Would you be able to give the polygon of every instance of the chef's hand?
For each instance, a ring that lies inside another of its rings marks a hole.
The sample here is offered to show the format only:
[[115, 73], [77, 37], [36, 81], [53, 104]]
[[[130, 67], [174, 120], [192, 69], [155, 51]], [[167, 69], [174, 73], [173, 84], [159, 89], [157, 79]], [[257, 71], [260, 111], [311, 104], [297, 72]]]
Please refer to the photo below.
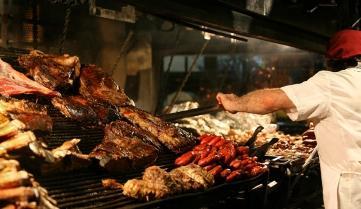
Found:
[[219, 105], [223, 106], [223, 108], [227, 111], [232, 112], [230, 113], [235, 113], [239, 111], [239, 105], [238, 101], [239, 97], [237, 95], [233, 94], [229, 94], [217, 93], [216, 98], [217, 100]]

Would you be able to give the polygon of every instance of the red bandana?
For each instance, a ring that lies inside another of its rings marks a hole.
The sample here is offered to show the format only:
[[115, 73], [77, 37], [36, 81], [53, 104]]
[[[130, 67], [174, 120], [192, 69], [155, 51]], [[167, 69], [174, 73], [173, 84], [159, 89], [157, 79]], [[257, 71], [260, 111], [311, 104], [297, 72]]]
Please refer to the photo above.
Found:
[[347, 30], [342, 30], [333, 35], [330, 40], [326, 55], [327, 58], [337, 60], [342, 59], [346, 59], [357, 55], [361, 55], [361, 31], [356, 30], [346, 29]]

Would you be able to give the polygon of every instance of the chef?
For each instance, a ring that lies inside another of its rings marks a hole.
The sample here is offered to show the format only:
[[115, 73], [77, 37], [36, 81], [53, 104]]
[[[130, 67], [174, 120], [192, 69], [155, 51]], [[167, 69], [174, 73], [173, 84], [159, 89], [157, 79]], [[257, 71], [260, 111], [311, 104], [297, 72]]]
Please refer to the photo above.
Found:
[[316, 122], [315, 133], [318, 145], [318, 151], [320, 159], [324, 204], [326, 209], [352, 209], [361, 208], [361, 55], [361, 31], [347, 29], [337, 32], [330, 40], [326, 56], [330, 65], [339, 69], [331, 71], [321, 71], [303, 83], [286, 86], [281, 88], [258, 90], [240, 97], [233, 94], [218, 93], [216, 97], [218, 101], [229, 112], [245, 112], [263, 114], [269, 113], [281, 109], [285, 110], [290, 118], [295, 121], [312, 120]]

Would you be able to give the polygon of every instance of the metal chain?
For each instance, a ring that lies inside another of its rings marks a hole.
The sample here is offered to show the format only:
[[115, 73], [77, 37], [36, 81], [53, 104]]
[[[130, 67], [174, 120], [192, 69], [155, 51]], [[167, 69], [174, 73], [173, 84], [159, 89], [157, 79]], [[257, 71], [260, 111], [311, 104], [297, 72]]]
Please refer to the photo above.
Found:
[[112, 67], [111, 72], [111, 74], [112, 76], [119, 63], [122, 57], [125, 53], [127, 48], [129, 45], [129, 43], [134, 34], [134, 31], [130, 30], [132, 31], [128, 32], [127, 36], [125, 40], [122, 44], [120, 50], [120, 52], [115, 62]]
[[66, 39], [69, 25], [70, 19], [72, 8], [75, 5], [68, 5], [68, 7], [66, 9], [65, 18], [64, 23], [63, 30], [61, 38], [59, 42], [59, 53], [62, 54], [63, 52], [64, 47], [64, 43]]
[[165, 113], [165, 114], [169, 113], [172, 108], [174, 105], [180, 93], [184, 87], [190, 76], [200, 56], [201, 55], [202, 55], [210, 40], [211, 39], [207, 39], [203, 45], [200, 51], [195, 58], [194, 58], [192, 63], [190, 67], [179, 88], [174, 96], [171, 101], [170, 105], [166, 108]]

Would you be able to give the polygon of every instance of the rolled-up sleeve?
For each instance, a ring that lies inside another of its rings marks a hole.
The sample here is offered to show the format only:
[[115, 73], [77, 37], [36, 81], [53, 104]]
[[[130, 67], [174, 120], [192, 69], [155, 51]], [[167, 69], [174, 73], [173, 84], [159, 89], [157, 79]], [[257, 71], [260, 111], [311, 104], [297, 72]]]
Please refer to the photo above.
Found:
[[311, 78], [303, 83], [286, 86], [281, 88], [295, 105], [295, 108], [287, 110], [287, 113], [291, 120], [296, 121], [304, 120], [309, 119], [321, 119], [327, 116], [329, 110], [330, 94], [329, 81], [327, 77], [329, 72], [325, 71], [321, 71], [315, 75]]

